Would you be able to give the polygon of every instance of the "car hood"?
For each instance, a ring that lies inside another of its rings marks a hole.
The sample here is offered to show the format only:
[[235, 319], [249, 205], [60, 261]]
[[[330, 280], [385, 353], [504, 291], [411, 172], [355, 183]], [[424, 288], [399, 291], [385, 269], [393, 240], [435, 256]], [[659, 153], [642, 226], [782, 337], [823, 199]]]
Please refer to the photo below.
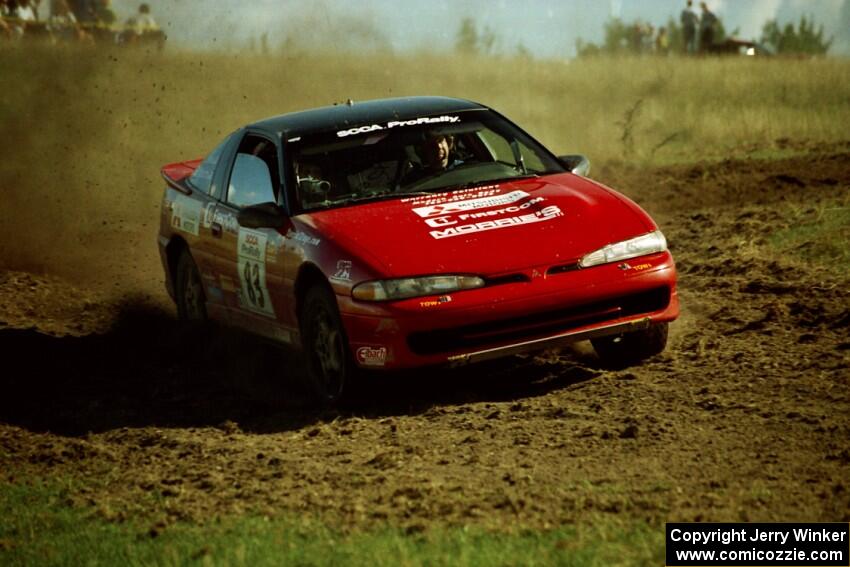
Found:
[[334, 242], [367, 263], [382, 276], [390, 277], [439, 273], [471, 273], [491, 276], [538, 266], [567, 264], [607, 244], [627, 239], [656, 229], [655, 224], [636, 204], [612, 190], [582, 177], [567, 173], [519, 180], [460, 190], [386, 201], [371, 202], [305, 214], [297, 217], [317, 231], [328, 241]]

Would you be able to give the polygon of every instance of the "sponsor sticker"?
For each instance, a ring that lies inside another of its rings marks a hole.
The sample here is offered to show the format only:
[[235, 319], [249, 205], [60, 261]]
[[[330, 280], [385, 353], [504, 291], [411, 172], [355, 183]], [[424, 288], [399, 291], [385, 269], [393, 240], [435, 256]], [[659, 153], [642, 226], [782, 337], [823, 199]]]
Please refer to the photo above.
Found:
[[193, 235], [198, 236], [201, 219], [201, 204], [195, 200], [183, 195], [178, 195], [172, 205], [172, 213], [171, 226], [176, 229]]
[[540, 210], [529, 213], [480, 222], [448, 226], [442, 229], [430, 231], [430, 235], [436, 239], [441, 239], [465, 235], [516, 226], [548, 221], [563, 215], [561, 209], [555, 205], [550, 205]]
[[266, 252], [267, 236], [264, 232], [241, 228], [237, 239], [238, 271], [240, 278], [240, 284], [239, 303], [241, 307], [254, 312], [273, 317], [274, 311], [266, 283]]
[[435, 299], [420, 301], [420, 307], [426, 308], [435, 307], [448, 303], [452, 301], [452, 296], [441, 296]]
[[452, 215], [434, 217], [425, 219], [425, 223], [431, 227], [441, 227], [454, 225], [461, 221], [465, 221], [473, 219], [492, 217], [512, 213], [517, 213], [529, 208], [538, 203], [544, 201], [544, 197], [537, 197], [524, 202], [518, 205], [514, 205], [486, 211], [458, 214], [454, 219]]
[[486, 197], [449, 202], [414, 208], [413, 212], [424, 218], [461, 212], [479, 209], [483, 209], [511, 204], [531, 196], [523, 191], [518, 190], [507, 193], [490, 197]]
[[294, 230], [290, 230], [287, 234], [287, 238], [305, 245], [317, 246], [321, 243], [321, 239], [307, 234], [302, 232], [295, 232]]
[[237, 234], [240, 229], [236, 216], [229, 212], [218, 210], [214, 211], [212, 221], [222, 226], [225, 231], [232, 234]]
[[357, 359], [360, 364], [364, 366], [377, 367], [381, 367], [385, 366], [387, 357], [387, 351], [386, 347], [369, 347], [368, 346], [358, 348], [356, 352]]
[[337, 131], [337, 136], [341, 138], [353, 135], [362, 134], [377, 131], [390, 129], [398, 127], [411, 126], [427, 124], [454, 123], [460, 121], [460, 117], [456, 116], [443, 115], [435, 117], [421, 117], [409, 120], [394, 121], [390, 121], [383, 125], [378, 124], [364, 125], [344, 130]]
[[499, 194], [499, 185], [486, 185], [473, 188], [462, 189], [445, 193], [440, 193], [425, 195], [420, 195], [399, 199], [404, 203], [410, 203], [414, 205], [431, 205], [464, 200], [497, 195]]
[[349, 260], [338, 260], [336, 271], [332, 277], [331, 275], [331, 279], [341, 281], [351, 281], [351, 274], [352, 262]]

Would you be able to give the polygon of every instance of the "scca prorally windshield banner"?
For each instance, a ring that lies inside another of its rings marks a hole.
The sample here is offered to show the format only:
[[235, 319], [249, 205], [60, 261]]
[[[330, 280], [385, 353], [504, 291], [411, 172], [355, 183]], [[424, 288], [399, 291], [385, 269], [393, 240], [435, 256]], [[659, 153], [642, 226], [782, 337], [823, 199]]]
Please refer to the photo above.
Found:
[[429, 124], [455, 123], [460, 121], [460, 116], [455, 116], [444, 115], [435, 117], [421, 117], [409, 120], [389, 121], [385, 125], [375, 124], [359, 126], [354, 128], [343, 130], [337, 132], [337, 137], [344, 137], [399, 127]]

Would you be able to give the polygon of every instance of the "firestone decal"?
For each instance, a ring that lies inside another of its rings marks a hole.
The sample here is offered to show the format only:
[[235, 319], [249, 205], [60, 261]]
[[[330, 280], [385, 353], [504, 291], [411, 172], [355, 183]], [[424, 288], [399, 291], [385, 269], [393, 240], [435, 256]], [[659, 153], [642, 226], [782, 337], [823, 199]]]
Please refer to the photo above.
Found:
[[474, 213], [460, 214], [455, 216], [449, 215], [425, 219], [425, 222], [428, 226], [437, 228], [454, 225], [461, 221], [496, 216], [508, 213], [517, 213], [529, 208], [538, 203], [544, 201], [544, 197], [538, 197], [529, 200], [519, 205], [514, 205], [498, 209]]
[[376, 124], [366, 125], [344, 130], [338, 131], [337, 136], [342, 138], [347, 136], [359, 134], [405, 126], [411, 126], [425, 124], [454, 123], [460, 121], [460, 117], [444, 115], [436, 117], [422, 117], [410, 120], [398, 121], [391, 121], [383, 126]]
[[193, 199], [182, 195], [178, 195], [172, 205], [171, 209], [172, 213], [171, 226], [176, 229], [193, 235], [198, 236], [199, 232], [199, 225], [201, 221], [201, 204]]
[[240, 230], [237, 218], [232, 213], [218, 210], [216, 210], [212, 217], [212, 221], [221, 225], [226, 232], [233, 234], [237, 234]]
[[238, 296], [240, 306], [250, 311], [273, 317], [275, 314], [266, 283], [266, 253], [267, 235], [262, 232], [243, 228], [239, 230], [237, 241], [238, 271], [240, 282], [240, 290]]
[[387, 347], [359, 347], [356, 352], [356, 356], [359, 363], [364, 366], [379, 367], [385, 366], [387, 357]]

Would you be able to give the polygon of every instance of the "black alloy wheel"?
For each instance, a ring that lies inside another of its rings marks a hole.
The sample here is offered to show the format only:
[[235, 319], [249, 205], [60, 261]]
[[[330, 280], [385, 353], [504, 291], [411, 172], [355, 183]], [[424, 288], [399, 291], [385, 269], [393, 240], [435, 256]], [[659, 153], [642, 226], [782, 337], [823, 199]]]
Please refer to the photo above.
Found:
[[342, 398], [351, 379], [354, 369], [349, 353], [348, 343], [333, 293], [325, 285], [317, 285], [308, 290], [301, 312], [302, 341], [308, 361], [309, 385], [320, 404], [328, 406], [338, 403]]

